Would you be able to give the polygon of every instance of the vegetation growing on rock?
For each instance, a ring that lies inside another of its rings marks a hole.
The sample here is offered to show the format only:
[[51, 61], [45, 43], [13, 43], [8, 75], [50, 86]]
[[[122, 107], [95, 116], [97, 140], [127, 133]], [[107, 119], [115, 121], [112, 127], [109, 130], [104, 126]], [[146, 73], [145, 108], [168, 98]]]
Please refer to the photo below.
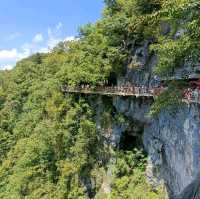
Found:
[[[200, 33], [199, 2], [194, 0], [106, 0], [102, 19], [95, 24], [89, 24], [81, 28], [79, 38], [71, 42], [61, 43], [53, 49], [51, 53], [45, 54], [36, 54], [17, 63], [16, 67], [11, 71], [1, 71], [0, 76], [0, 198], [9, 199], [13, 198], [18, 199], [54, 199], [75, 199], [94, 198], [99, 191], [111, 156], [109, 147], [105, 143], [105, 134], [102, 130], [108, 130], [109, 126], [97, 128], [96, 113], [90, 99], [81, 96], [71, 95], [64, 95], [59, 87], [63, 84], [73, 85], [86, 84], [93, 86], [102, 84], [113, 73], [120, 77], [123, 73], [125, 65], [129, 63], [129, 57], [131, 53], [131, 49], [141, 41], [151, 38], [155, 40], [154, 45], [151, 49], [158, 54], [159, 61], [155, 72], [161, 75], [170, 73], [178, 66], [184, 64], [186, 60], [191, 59], [199, 63], [199, 39]], [[152, 198], [163, 198], [162, 193], [153, 191], [145, 181], [144, 168], [146, 164], [142, 153], [137, 151], [115, 151], [116, 158], [115, 175], [112, 184], [111, 198]], [[159, 26], [162, 20], [184, 30], [183, 36], [174, 39], [175, 34], [171, 32], [166, 35], [161, 35]], [[165, 101], [166, 93], [158, 101], [153, 111], [157, 112], [161, 105], [167, 106], [172, 104], [174, 97], [168, 98], [170, 101]], [[108, 105], [102, 115], [115, 120], [111, 105]], [[177, 96], [177, 91], [172, 93]], [[124, 122], [124, 117], [119, 119]]]

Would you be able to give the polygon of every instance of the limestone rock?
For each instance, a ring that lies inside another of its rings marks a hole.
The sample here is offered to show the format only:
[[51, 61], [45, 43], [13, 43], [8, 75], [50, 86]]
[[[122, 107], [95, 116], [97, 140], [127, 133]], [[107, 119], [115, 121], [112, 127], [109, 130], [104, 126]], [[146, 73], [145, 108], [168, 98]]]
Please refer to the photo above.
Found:
[[200, 173], [195, 180], [185, 188], [183, 192], [178, 196], [175, 196], [174, 199], [199, 199], [200, 197]]

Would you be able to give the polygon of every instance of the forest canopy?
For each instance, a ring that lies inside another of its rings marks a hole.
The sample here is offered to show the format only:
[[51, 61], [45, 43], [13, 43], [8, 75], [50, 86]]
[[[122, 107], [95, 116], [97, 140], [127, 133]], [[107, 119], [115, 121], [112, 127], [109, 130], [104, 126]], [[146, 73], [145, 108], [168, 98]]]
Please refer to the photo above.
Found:
[[[102, 179], [107, 169], [110, 153], [104, 144], [104, 135], [97, 127], [95, 119], [96, 113], [90, 99], [79, 96], [65, 95], [60, 90], [62, 84], [73, 85], [88, 84], [92, 86], [101, 85], [113, 73], [119, 76], [123, 76], [125, 67], [128, 63], [132, 47], [145, 39], [153, 38], [155, 42], [151, 46], [150, 50], [158, 55], [158, 63], [154, 73], [161, 75], [167, 75], [173, 73], [174, 68], [182, 66], [186, 60], [191, 59], [195, 62], [199, 62], [200, 21], [199, 12], [200, 1], [196, 0], [105, 0], [105, 6], [102, 17], [94, 24], [87, 24], [79, 29], [79, 37], [71, 42], [60, 42], [49, 54], [38, 53], [18, 62], [15, 68], [10, 71], [0, 71], [0, 198], [7, 199], [47, 199], [51, 198], [60, 199], [76, 199], [93, 198], [99, 192]], [[121, 198], [125, 196], [131, 199], [131, 193], [140, 194], [137, 198], [162, 198], [161, 193], [154, 192], [146, 183], [144, 177], [144, 168], [146, 164], [146, 160], [141, 151], [125, 152], [121, 151], [114, 153], [119, 160], [115, 170], [115, 176], [112, 183], [113, 187], [111, 198]], [[173, 29], [166, 35], [161, 35], [161, 22], [169, 23]], [[111, 104], [102, 111], [104, 115], [114, 120], [111, 111]], [[184, 30], [182, 37], [174, 39], [174, 32], [180, 27]], [[92, 178], [95, 185], [89, 193], [85, 184], [91, 184], [87, 180]], [[145, 196], [141, 190], [146, 190]]]

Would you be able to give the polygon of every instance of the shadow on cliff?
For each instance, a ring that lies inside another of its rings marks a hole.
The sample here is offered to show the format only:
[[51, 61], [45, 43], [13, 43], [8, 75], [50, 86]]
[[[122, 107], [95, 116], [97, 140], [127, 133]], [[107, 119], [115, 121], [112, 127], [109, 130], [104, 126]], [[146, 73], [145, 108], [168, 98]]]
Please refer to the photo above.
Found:
[[185, 188], [182, 193], [178, 196], [173, 197], [172, 199], [200, 199], [200, 173], [199, 173], [194, 181]]

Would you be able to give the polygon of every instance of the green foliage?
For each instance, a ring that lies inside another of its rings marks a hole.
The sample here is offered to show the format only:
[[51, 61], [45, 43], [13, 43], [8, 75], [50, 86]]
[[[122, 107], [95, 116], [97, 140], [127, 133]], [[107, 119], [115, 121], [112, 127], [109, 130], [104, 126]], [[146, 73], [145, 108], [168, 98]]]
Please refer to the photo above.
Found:
[[155, 28], [159, 21], [157, 16], [157, 12], [161, 6], [161, 2], [157, 0], [148, 1], [126, 0], [117, 0], [115, 1], [106, 1], [106, 7], [102, 19], [95, 24], [88, 24], [79, 29], [79, 39], [65, 44], [61, 43], [57, 48], [57, 52], [65, 53], [66, 58], [61, 71], [59, 75], [62, 81], [70, 85], [78, 85], [82, 83], [93, 85], [98, 85], [103, 83], [109, 76], [113, 72], [119, 76], [123, 73], [125, 64], [127, 61], [132, 50], [130, 45], [135, 45], [135, 43], [143, 41], [144, 39], [151, 38], [155, 35], [157, 29]]
[[65, 62], [66, 58], [65, 52], [59, 52], [55, 51], [50, 54], [45, 55], [41, 54], [37, 54], [18, 63], [13, 71], [0, 75], [0, 79], [1, 101], [0, 114], [0, 198], [29, 198], [33, 199], [50, 198], [88, 198], [85, 187], [82, 181], [83, 178], [90, 178], [91, 173], [95, 170], [100, 170], [102, 163], [98, 161], [102, 158], [103, 151], [101, 134], [97, 132], [95, 123], [93, 117], [93, 111], [86, 101], [82, 99], [78, 100], [70, 96], [66, 97], [60, 91], [61, 82], [60, 75], [61, 68]]
[[171, 39], [163, 39], [163, 40], [162, 44], [158, 44], [154, 46], [155, 48], [153, 49], [157, 52], [159, 60], [159, 64], [158, 64], [155, 72], [160, 75], [166, 77], [166, 75], [171, 76], [169, 75], [173, 75], [174, 71], [177, 67], [179, 67], [183, 66], [185, 60], [182, 58], [190, 57], [192, 52], [193, 53], [195, 52], [191, 50], [194, 49], [193, 44], [189, 42], [189, 38], [187, 37], [182, 37], [178, 40], [175, 40], [175, 41]]
[[[106, 99], [105, 106], [101, 113], [104, 120], [100, 121], [104, 132], [99, 131], [96, 126], [95, 109], [89, 105], [88, 100], [81, 97], [73, 96], [65, 96], [60, 90], [60, 86], [63, 81], [64, 73], [68, 59], [68, 52], [55, 50], [51, 53], [47, 54], [38, 54], [19, 62], [13, 71], [6, 73], [1, 76], [1, 88], [0, 127], [0, 198], [11, 199], [11, 198], [44, 199], [66, 199], [84, 199], [93, 198], [100, 189], [105, 175], [110, 154], [109, 147], [105, 145], [105, 135], [110, 130], [112, 122], [123, 123], [127, 120], [120, 114], [115, 117], [112, 116], [112, 103]], [[119, 152], [116, 166], [114, 170], [115, 178], [113, 182], [113, 192], [111, 197], [118, 193], [127, 195], [127, 197], [131, 197], [132, 193], [130, 191], [133, 187], [137, 188], [136, 184], [141, 184], [140, 178], [144, 179], [145, 158], [142, 152], [138, 151], [131, 152]], [[92, 179], [94, 185], [89, 192], [85, 184]], [[148, 189], [146, 184], [140, 188]], [[137, 170], [142, 173], [137, 174]], [[128, 186], [128, 182], [132, 186]]]
[[[88, 84], [92, 86], [101, 85], [113, 73], [120, 77], [123, 73], [125, 66], [132, 55], [134, 49], [144, 41], [148, 39], [154, 40], [151, 50], [158, 55], [158, 64], [156, 68], [156, 73], [165, 76], [173, 74], [175, 69], [192, 60], [192, 64], [199, 63], [199, 43], [200, 33], [199, 2], [195, 0], [105, 0], [106, 6], [103, 13], [102, 19], [93, 24], [88, 24], [79, 29], [79, 38], [69, 42], [61, 42], [49, 54], [42, 54], [38, 53], [17, 63], [16, 67], [11, 71], [0, 72], [0, 198], [9, 199], [13, 198], [18, 199], [50, 199], [78, 199], [93, 198], [100, 188], [106, 171], [106, 165], [110, 155], [109, 147], [105, 146], [105, 141], [110, 135], [112, 122], [122, 124], [126, 122], [126, 118], [121, 114], [113, 116], [111, 103], [107, 102], [102, 113], [103, 118], [99, 121], [105, 132], [101, 132], [96, 126], [95, 108], [90, 105], [89, 99], [74, 95], [64, 95], [59, 87], [63, 84], [73, 85]], [[117, 152], [112, 151], [118, 157], [114, 170], [114, 175], [111, 198], [128, 198], [132, 199], [163, 198], [161, 191], [153, 192], [145, 180], [144, 170], [146, 163], [146, 159], [141, 151]], [[151, 109], [151, 115], [155, 115], [163, 109], [169, 108], [181, 103], [181, 87], [170, 84], [168, 90], [161, 95]], [[168, 35], [161, 35], [159, 25], [164, 21], [174, 27]], [[89, 192], [86, 186], [91, 180], [94, 185]], [[183, 31], [181, 36], [174, 35], [180, 27]]]
[[199, 46], [199, 13], [198, 15], [199, 9], [199, 1], [195, 0], [178, 0], [174, 1], [170, 0], [166, 1], [162, 4], [162, 9], [160, 13], [160, 21], [164, 21], [168, 23], [172, 26], [176, 28], [169, 34], [164, 36], [160, 35], [158, 38], [158, 43], [154, 45], [155, 46], [151, 48], [154, 49], [158, 55], [158, 64], [155, 72], [161, 76], [172, 75], [177, 67], [181, 67], [187, 62], [192, 62], [194, 65], [199, 62], [198, 53], [200, 49]]
[[120, 114], [115, 115], [115, 119], [114, 117], [116, 124], [125, 124], [126, 120], [125, 116], [124, 115], [119, 113]]
[[165, 199], [162, 189], [156, 190], [158, 191], [153, 191], [146, 181], [145, 172], [146, 159], [142, 151], [135, 149], [133, 151], [123, 152], [119, 152], [116, 158], [117, 158], [116, 164], [114, 168], [115, 177], [113, 181], [112, 187], [112, 191], [111, 195], [108, 199], [121, 199], [125, 198], [130, 199]]
[[176, 108], [181, 106], [182, 104], [182, 90], [184, 86], [181, 82], [181, 84], [176, 82], [171, 82], [171, 83], [166, 91], [165, 91], [160, 95], [158, 97], [155, 102], [152, 106], [149, 115], [152, 116], [157, 116], [162, 110], [166, 111], [166, 110], [170, 112], [175, 111], [176, 111]]
[[153, 12], [157, 11], [161, 9], [162, 1], [160, 0], [136, 0], [136, 11], [140, 14], [151, 14]]

